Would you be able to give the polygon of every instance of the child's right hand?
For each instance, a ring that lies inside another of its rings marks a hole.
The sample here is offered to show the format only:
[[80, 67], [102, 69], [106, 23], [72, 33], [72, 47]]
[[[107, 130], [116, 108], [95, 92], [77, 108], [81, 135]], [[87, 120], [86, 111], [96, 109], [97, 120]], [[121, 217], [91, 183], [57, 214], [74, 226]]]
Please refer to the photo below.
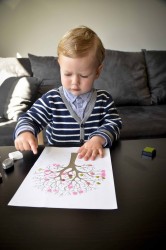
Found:
[[16, 149], [21, 151], [28, 150], [32, 150], [34, 154], [37, 154], [38, 142], [36, 137], [30, 132], [26, 131], [27, 132], [23, 132], [20, 134], [18, 136], [15, 140], [15, 145]]

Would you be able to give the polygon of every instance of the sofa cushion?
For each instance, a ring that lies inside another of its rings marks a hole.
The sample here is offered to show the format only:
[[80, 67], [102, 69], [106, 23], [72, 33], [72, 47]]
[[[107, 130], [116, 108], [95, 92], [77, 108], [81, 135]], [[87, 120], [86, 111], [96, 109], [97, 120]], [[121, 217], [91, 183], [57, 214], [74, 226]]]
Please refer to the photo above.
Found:
[[103, 63], [103, 69], [99, 78], [95, 82], [95, 86], [98, 88], [103, 88], [109, 92], [112, 96], [117, 106], [126, 105], [150, 105], [151, 103], [150, 94], [147, 83], [147, 78], [145, 62], [144, 55], [142, 52], [124, 52], [118, 51], [106, 50], [106, 56]]
[[120, 137], [122, 139], [134, 139], [149, 138], [166, 137], [166, 105], [152, 105], [150, 106], [131, 106], [119, 107], [117, 108], [120, 116], [122, 120], [123, 124]]
[[14, 130], [17, 123], [16, 121], [10, 120], [6, 120], [5, 118], [1, 119], [0, 117], [0, 146], [14, 146], [14, 142], [13, 137]]
[[33, 76], [38, 78], [42, 80], [46, 79], [50, 79], [55, 81], [56, 82], [60, 82], [60, 71], [59, 64], [56, 57], [48, 56], [38, 56], [30, 54], [28, 54], [30, 61], [33, 73]]
[[0, 87], [4, 80], [10, 77], [30, 76], [32, 74], [29, 59], [27, 58], [0, 58]]
[[31, 77], [24, 77], [20, 78], [16, 77], [11, 77], [7, 79], [6, 79], [0, 87], [0, 99], [1, 105], [0, 112], [0, 116], [10, 120], [11, 119], [15, 120], [16, 121], [20, 115], [28, 109], [29, 109], [31, 105], [32, 105], [36, 98], [38, 89], [41, 83], [37, 78]]
[[149, 85], [151, 93], [152, 103], [155, 104], [159, 104], [166, 103], [166, 51], [157, 51], [151, 50], [148, 51], [144, 50], [147, 67], [147, 69], [149, 81]]
[[50, 90], [54, 88], [57, 88], [61, 86], [61, 83], [57, 81], [53, 80], [52, 80], [46, 79], [48, 80], [42, 80], [41, 84], [39, 88], [38, 95], [38, 97], [40, 97], [44, 94]]

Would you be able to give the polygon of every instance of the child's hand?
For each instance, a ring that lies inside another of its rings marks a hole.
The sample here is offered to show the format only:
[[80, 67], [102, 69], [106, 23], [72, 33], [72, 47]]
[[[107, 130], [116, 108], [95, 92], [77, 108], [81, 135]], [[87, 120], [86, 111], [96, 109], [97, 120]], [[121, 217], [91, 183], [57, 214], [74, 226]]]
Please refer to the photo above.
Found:
[[37, 154], [37, 150], [38, 144], [36, 137], [30, 132], [26, 131], [27, 132], [23, 132], [20, 134], [18, 136], [15, 140], [15, 145], [16, 149], [21, 151], [28, 150], [32, 150], [34, 154]]
[[90, 160], [88, 159], [95, 160], [98, 155], [101, 157], [103, 157], [103, 153], [104, 153], [102, 144], [103, 145], [105, 143], [105, 139], [100, 136], [95, 136], [93, 137], [82, 146], [79, 148], [78, 153], [78, 157], [81, 158], [79, 159], [84, 158], [84, 160]]

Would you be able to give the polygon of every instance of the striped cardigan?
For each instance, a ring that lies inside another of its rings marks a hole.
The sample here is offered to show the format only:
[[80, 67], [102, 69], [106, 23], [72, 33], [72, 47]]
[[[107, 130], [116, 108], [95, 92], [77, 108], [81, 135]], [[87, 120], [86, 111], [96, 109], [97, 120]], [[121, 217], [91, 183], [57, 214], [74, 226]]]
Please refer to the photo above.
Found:
[[82, 121], [73, 110], [64, 95], [62, 86], [58, 89], [51, 90], [38, 99], [28, 111], [19, 118], [15, 131], [15, 138], [21, 131], [28, 130], [32, 132], [37, 136], [37, 135], [43, 128], [47, 126], [46, 131], [46, 136], [49, 144], [52, 145], [59, 143], [63, 143], [67, 142], [72, 143], [78, 143], [86, 141], [95, 135], [99, 135], [104, 137], [106, 139], [107, 145], [111, 146], [113, 141], [113, 140], [117, 140], [120, 134], [120, 130], [122, 125], [121, 119], [118, 114], [113, 101], [109, 93], [104, 90], [94, 90], [90, 100], [85, 110], [85, 115]]

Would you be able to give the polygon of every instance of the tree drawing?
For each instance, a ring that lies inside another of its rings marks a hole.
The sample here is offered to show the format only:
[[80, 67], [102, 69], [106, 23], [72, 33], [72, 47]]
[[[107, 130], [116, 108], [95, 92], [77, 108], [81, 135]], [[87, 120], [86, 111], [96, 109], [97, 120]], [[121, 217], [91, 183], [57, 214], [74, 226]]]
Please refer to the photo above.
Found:
[[71, 195], [78, 195], [97, 189], [102, 183], [105, 180], [106, 176], [105, 170], [101, 169], [100, 170], [96, 169], [95, 168], [92, 164], [85, 164], [78, 166], [75, 162], [77, 157], [77, 153], [71, 153], [70, 161], [68, 165], [67, 166], [56, 163], [51, 164], [45, 168], [41, 168], [39, 167], [36, 171], [34, 175], [34, 179], [35, 187], [39, 189], [44, 191], [49, 192], [56, 194], [60, 196]]

